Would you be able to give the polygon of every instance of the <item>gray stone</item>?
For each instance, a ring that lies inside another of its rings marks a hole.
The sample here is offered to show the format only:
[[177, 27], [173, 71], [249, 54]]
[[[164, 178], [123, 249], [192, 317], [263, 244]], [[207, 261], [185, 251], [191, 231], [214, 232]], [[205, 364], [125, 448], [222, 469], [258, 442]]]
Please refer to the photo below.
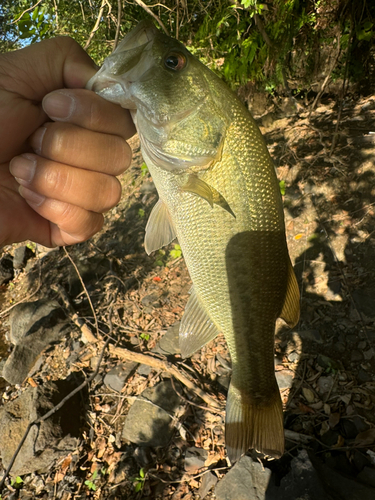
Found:
[[126, 362], [119, 365], [115, 367], [106, 374], [103, 381], [106, 386], [113, 390], [120, 393], [124, 386], [126, 381], [134, 370], [135, 370], [138, 365], [134, 362]]
[[180, 322], [177, 322], [169, 328], [156, 347], [152, 351], [160, 354], [167, 355], [173, 355], [181, 352], [179, 345], [179, 332]]
[[196, 473], [205, 466], [205, 463], [208, 457], [208, 451], [201, 448], [195, 447], [191, 447], [186, 450], [185, 457], [185, 462], [184, 467], [187, 472], [191, 474], [195, 474]]
[[24, 303], [17, 306], [13, 309], [10, 319], [10, 340], [16, 344], [5, 364], [1, 375], [11, 384], [21, 384], [25, 379], [34, 366], [43, 350], [51, 343], [57, 341], [70, 332], [70, 325], [58, 303], [41, 300], [31, 303]]
[[363, 353], [358, 350], [355, 349], [351, 351], [351, 353], [350, 358], [352, 362], [359, 362], [363, 361]]
[[375, 487], [375, 469], [365, 466], [362, 471], [358, 474], [357, 479], [364, 483], [365, 483], [373, 487]]
[[358, 309], [363, 313], [369, 318], [375, 319], [375, 287], [371, 286], [363, 289], [356, 290], [352, 293], [352, 297]]
[[334, 380], [332, 376], [326, 376], [328, 377], [321, 376], [323, 377], [320, 377], [317, 383], [318, 392], [322, 395], [329, 393], [332, 389], [333, 384]]
[[13, 257], [9, 254], [5, 254], [0, 260], [0, 286], [6, 284], [13, 279], [14, 275], [13, 261]]
[[217, 483], [218, 479], [216, 475], [211, 472], [207, 472], [207, 473], [203, 475], [202, 482], [198, 490], [198, 494], [201, 499], [203, 500], [206, 496], [212, 487], [214, 487]]
[[219, 481], [215, 489], [216, 500], [265, 500], [267, 488], [271, 474], [270, 470], [262, 466], [262, 464], [255, 462], [248, 456], [244, 456], [239, 461], [225, 476], [222, 480]]
[[334, 500], [331, 496], [325, 492], [321, 481], [310, 460], [306, 450], [301, 450], [297, 456], [291, 462], [291, 469], [288, 474], [281, 479], [280, 486], [276, 486], [271, 480], [266, 497], [267, 500]]
[[[64, 433], [63, 428], [70, 417], [79, 422], [77, 411], [79, 404], [74, 404], [70, 400], [69, 416], [64, 416], [62, 408], [50, 418], [32, 427], [12, 467], [11, 474], [15, 476], [20, 476], [34, 472], [47, 472], [54, 461], [73, 452], [78, 447], [78, 440], [70, 435]], [[10, 461], [30, 422], [46, 414], [54, 405], [51, 400], [59, 399], [59, 391], [56, 384], [49, 383], [43, 387], [31, 388], [26, 389], [18, 398], [8, 403], [0, 409], [0, 452], [2, 463], [5, 468], [9, 465]]]
[[28, 247], [24, 245], [17, 248], [16, 249], [14, 253], [13, 265], [14, 269], [23, 269], [29, 259], [35, 256], [34, 252]]
[[[173, 419], [174, 414], [181, 402], [179, 397], [174, 390], [170, 380], [162, 382], [151, 388], [145, 390], [140, 397], [134, 403], [130, 409], [126, 418], [122, 434], [123, 438], [141, 446], [159, 447], [166, 446], [169, 442], [174, 432]], [[175, 383], [177, 390], [181, 388]]]
[[323, 340], [318, 330], [307, 330], [303, 331], [299, 331], [298, 333], [302, 340], [312, 341], [315, 342], [319, 343], [323, 343]]
[[294, 374], [292, 371], [288, 370], [284, 370], [280, 371], [277, 371], [275, 374], [278, 385], [280, 390], [288, 389], [288, 388], [292, 387], [293, 382]]
[[359, 482], [344, 476], [327, 466], [315, 457], [311, 458], [314, 467], [318, 474], [322, 483], [323, 483], [325, 490], [329, 492], [335, 500], [337, 499], [344, 500], [374, 500], [375, 496], [375, 488], [359, 483]]

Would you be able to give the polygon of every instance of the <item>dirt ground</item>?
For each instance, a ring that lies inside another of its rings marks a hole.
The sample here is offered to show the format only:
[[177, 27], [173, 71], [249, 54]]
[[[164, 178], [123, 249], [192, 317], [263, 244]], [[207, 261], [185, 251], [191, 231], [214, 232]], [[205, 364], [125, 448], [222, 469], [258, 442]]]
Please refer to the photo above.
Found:
[[[375, 448], [375, 97], [360, 98], [352, 96], [344, 100], [338, 131], [335, 136], [339, 108], [336, 99], [326, 97], [312, 113], [301, 107], [298, 114], [287, 117], [274, 112], [257, 120], [274, 159], [279, 180], [285, 182], [284, 202], [288, 245], [301, 290], [301, 320], [292, 331], [279, 324], [276, 336], [276, 371], [282, 380], [291, 380], [281, 392], [284, 403], [287, 453], [274, 469], [281, 478], [286, 464], [302, 447], [333, 460], [346, 460], [348, 474], [355, 474], [354, 457]], [[134, 160], [131, 168], [122, 176], [123, 196], [119, 205], [108, 213], [103, 230], [88, 242], [68, 248], [69, 255], [76, 265], [92, 302], [95, 316], [75, 270], [63, 249], [50, 250], [38, 247], [31, 265], [0, 291], [0, 336], [7, 333], [9, 312], [17, 302], [42, 298], [59, 298], [55, 285], [62, 285], [74, 311], [84, 320], [99, 343], [80, 344], [74, 364], [66, 362], [82, 336], [82, 330], [72, 321], [71, 335], [44, 353], [44, 369], [16, 389], [1, 381], [2, 405], [30, 384], [42, 384], [44, 380], [62, 380], [73, 372], [91, 373], [107, 335], [120, 346], [135, 352], [146, 354], [155, 347], [168, 328], [181, 319], [191, 284], [184, 262], [173, 243], [162, 251], [147, 257], [143, 247], [145, 225], [157, 195], [147, 171], [143, 168], [138, 141], [133, 138]], [[220, 479], [228, 470], [223, 431], [226, 390], [221, 381], [223, 361], [230, 363], [224, 339], [220, 336], [187, 361], [177, 355], [168, 357], [170, 362], [193, 380], [195, 385], [217, 401], [222, 411], [215, 411], [185, 389], [186, 406], [180, 420], [187, 432], [177, 432], [167, 449], [147, 449], [147, 459], [139, 460], [125, 478], [116, 476], [116, 466], [127, 444], [118, 438], [130, 404], [145, 388], [155, 385], [166, 374], [155, 368], [146, 377], [134, 373], [119, 396], [95, 379], [88, 388], [87, 419], [81, 430], [81, 443], [75, 461], [68, 457], [41, 477], [44, 485], [38, 493], [26, 479], [13, 497], [10, 486], [2, 498], [31, 498], [27, 492], [34, 491], [33, 498], [132, 498], [195, 499], [205, 471], [209, 468]], [[205, 469], [197, 474], [189, 474], [184, 469], [183, 452], [189, 446], [196, 446], [209, 451]], [[120, 361], [106, 350], [99, 374], [104, 374]], [[8, 344], [1, 338], [2, 357], [7, 357]], [[95, 469], [107, 471], [93, 477]], [[357, 426], [358, 420], [364, 425], [364, 431]], [[2, 251], [13, 253], [14, 246]], [[141, 467], [146, 476], [139, 477]], [[143, 487], [136, 492], [138, 482]]]

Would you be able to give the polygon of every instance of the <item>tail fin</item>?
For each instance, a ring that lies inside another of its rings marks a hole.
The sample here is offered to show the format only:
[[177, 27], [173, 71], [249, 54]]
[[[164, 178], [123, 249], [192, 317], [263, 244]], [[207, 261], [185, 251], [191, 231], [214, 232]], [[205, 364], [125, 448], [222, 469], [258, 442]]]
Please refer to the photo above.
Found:
[[245, 395], [231, 384], [228, 393], [226, 409], [226, 424], [225, 428], [226, 438], [226, 445], [229, 459], [233, 462], [237, 460], [251, 448], [253, 448], [265, 454], [278, 458], [284, 453], [284, 441], [283, 412], [280, 394], [276, 385], [275, 393], [270, 400], [261, 405], [251, 404], [250, 399], [245, 393]]

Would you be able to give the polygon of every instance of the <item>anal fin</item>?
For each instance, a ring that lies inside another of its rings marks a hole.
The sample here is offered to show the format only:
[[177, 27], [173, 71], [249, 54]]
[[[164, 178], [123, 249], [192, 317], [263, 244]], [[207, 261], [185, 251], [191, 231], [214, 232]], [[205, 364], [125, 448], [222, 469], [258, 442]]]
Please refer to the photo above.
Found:
[[148, 254], [159, 249], [168, 244], [176, 238], [176, 233], [166, 206], [160, 198], [153, 208], [146, 226], [145, 243], [145, 249]]
[[207, 313], [204, 309], [193, 287], [181, 322], [179, 333], [179, 340], [182, 358], [188, 357], [201, 348], [207, 343], [215, 338], [219, 332]]
[[278, 458], [284, 453], [284, 442], [283, 411], [281, 399], [279, 391], [275, 381], [275, 390], [273, 395], [264, 403], [258, 405], [251, 401], [250, 395], [245, 394], [234, 386], [232, 382], [229, 388], [226, 407], [225, 438], [227, 451], [229, 459], [234, 462], [250, 449], [254, 449], [267, 455]]
[[290, 328], [293, 328], [297, 324], [299, 320], [300, 310], [300, 294], [298, 285], [297, 281], [290, 259], [289, 260], [288, 267], [287, 290], [285, 299], [284, 303], [280, 317], [287, 323]]

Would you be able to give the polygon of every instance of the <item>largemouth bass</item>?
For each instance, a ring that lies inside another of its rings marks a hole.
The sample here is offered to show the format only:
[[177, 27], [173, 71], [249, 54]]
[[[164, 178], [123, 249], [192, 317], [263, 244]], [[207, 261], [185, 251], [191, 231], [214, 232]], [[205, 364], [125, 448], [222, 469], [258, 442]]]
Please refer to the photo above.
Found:
[[292, 327], [297, 323], [299, 316], [299, 290], [287, 250], [282, 202], [274, 167], [263, 138], [251, 115], [222, 81], [196, 58], [179, 42], [161, 33], [149, 22], [142, 22], [128, 34], [88, 84], [88, 88], [107, 99], [130, 109], [139, 134], [143, 155], [159, 194], [159, 200], [153, 209], [146, 227], [145, 250], [150, 253], [178, 238], [193, 284], [192, 290], [180, 327], [180, 344], [182, 357], [189, 356], [223, 331], [230, 353], [233, 371], [226, 404], [226, 445], [229, 457], [233, 462], [251, 447], [271, 456], [279, 457], [284, 450], [283, 408], [274, 372], [274, 335], [276, 318], [281, 317]]

